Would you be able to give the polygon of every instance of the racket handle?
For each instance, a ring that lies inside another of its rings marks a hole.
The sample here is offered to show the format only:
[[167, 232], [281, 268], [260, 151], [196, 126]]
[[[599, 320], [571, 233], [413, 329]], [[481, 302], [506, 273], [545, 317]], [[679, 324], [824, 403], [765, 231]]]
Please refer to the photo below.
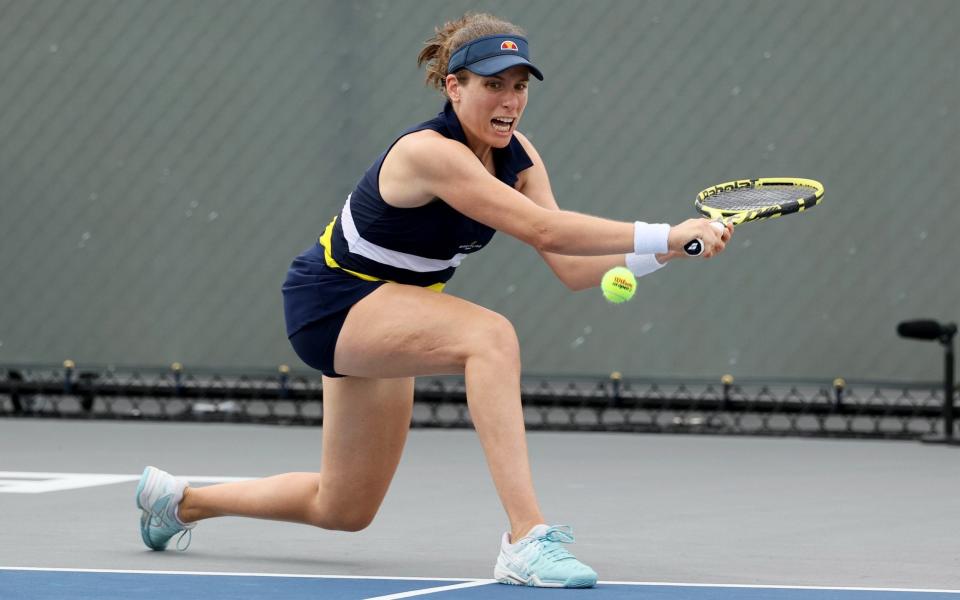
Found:
[[[704, 250], [704, 244], [701, 238], [697, 238], [684, 245], [683, 249], [688, 256], [700, 256]], [[724, 224], [719, 221], [713, 221], [709, 224], [719, 232], [722, 232], [724, 228]]]

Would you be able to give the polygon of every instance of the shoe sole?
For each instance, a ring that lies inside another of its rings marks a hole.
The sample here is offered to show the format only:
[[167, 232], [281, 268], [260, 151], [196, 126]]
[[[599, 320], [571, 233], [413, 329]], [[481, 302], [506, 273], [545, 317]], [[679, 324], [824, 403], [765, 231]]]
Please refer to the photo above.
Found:
[[135, 495], [137, 507], [142, 511], [140, 522], [140, 531], [142, 540], [146, 546], [152, 550], [159, 551], [165, 550], [165, 546], [161, 547], [157, 547], [150, 539], [148, 533], [151, 514], [144, 504], [145, 496], [148, 488], [152, 488], [160, 474], [160, 470], [151, 466], [147, 466], [142, 473]]
[[147, 511], [142, 511], [140, 522], [140, 531], [142, 540], [146, 546], [152, 550], [157, 551], [165, 550], [165, 547], [158, 547], [152, 543], [148, 535], [150, 515]]
[[595, 578], [583, 577], [572, 577], [562, 582], [556, 581], [542, 581], [535, 574], [525, 580], [509, 570], [504, 569], [498, 564], [495, 568], [494, 577], [499, 583], [522, 586], [533, 587], [556, 588], [587, 588], [594, 587], [597, 581]]

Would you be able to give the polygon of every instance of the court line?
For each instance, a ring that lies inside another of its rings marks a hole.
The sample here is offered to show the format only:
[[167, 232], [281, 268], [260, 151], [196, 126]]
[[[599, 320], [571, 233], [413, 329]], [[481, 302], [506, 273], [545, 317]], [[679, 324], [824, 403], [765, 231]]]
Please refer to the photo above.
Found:
[[296, 578], [329, 579], [359, 579], [382, 580], [425, 581], [475, 582], [479, 580], [468, 578], [420, 577], [386, 576], [340, 575], [289, 574], [279, 573], [228, 572], [180, 571], [152, 570], [93, 569], [85, 568], [22, 567], [9, 566], [0, 566], [0, 571], [30, 571], [120, 574], [173, 575], [222, 576], [251, 577]]
[[497, 582], [493, 578], [486, 580], [479, 580], [457, 584], [423, 589], [386, 595], [367, 598], [366, 600], [396, 600], [418, 596], [467, 588], [493, 584]]
[[[110, 474], [100, 473], [62, 472], [18, 471], [0, 471], [0, 477], [19, 477], [36, 479], [66, 477], [119, 477], [132, 478], [137, 481], [141, 477], [142, 473], [130, 474]], [[255, 479], [255, 477], [217, 476], [187, 475], [186, 476], [177, 474], [177, 478], [193, 481], [212, 482], [229, 482]]]
[[901, 592], [926, 593], [937, 593], [960, 594], [960, 590], [940, 589], [906, 588], [862, 587], [827, 586], [780, 585], [764, 584], [738, 584], [704, 583], [653, 582], [612, 581], [599, 581], [598, 583], [609, 585], [644, 586], [702, 587], [723, 588], [770, 589], [854, 591]]
[[72, 474], [52, 473], [16, 472], [1, 471], [0, 476], [0, 493], [27, 494], [36, 494], [79, 489], [135, 481], [140, 478], [136, 476], [78, 473]]
[[[138, 481], [142, 474], [128, 474], [72, 473], [38, 472], [16, 471], [0, 471], [0, 493], [35, 494], [71, 490]], [[248, 480], [248, 477], [194, 476], [181, 477], [191, 482], [220, 483]]]
[[[0, 571], [30, 571], [98, 573], [180, 575], [295, 578], [395, 580], [404, 581], [442, 581], [485, 584], [494, 580], [469, 578], [419, 577], [352, 575], [326, 575], [238, 572], [171, 571], [149, 570], [96, 569], [76, 568], [34, 567], [0, 566]], [[960, 594], [960, 590], [942, 589], [862, 587], [781, 585], [759, 584], [701, 583], [620, 581], [598, 581], [598, 584], [609, 585], [736, 588], [757, 589], [779, 589], [857, 591], [902, 592]]]

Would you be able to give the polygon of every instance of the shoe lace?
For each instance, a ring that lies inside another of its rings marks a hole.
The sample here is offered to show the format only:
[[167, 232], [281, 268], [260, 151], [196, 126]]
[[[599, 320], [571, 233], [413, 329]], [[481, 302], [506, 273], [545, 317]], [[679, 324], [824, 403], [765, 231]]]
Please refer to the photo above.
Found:
[[[180, 535], [177, 540], [176, 546], [177, 550], [182, 552], [188, 549], [192, 540], [192, 529], [185, 529]], [[181, 548], [181, 543], [185, 537], [187, 542]]]
[[[177, 539], [176, 548], [179, 551], [186, 551], [189, 547], [192, 541], [192, 530], [195, 524], [190, 524], [183, 529]], [[167, 524], [162, 514], [153, 513], [151, 516], [150, 526], [155, 527], [165, 527]], [[186, 538], [186, 543], [181, 547], [184, 538]]]
[[543, 558], [553, 561], [557, 561], [570, 558], [575, 558], [566, 549], [562, 544], [567, 543], [573, 543], [575, 539], [573, 535], [572, 527], [564, 525], [550, 526], [544, 534], [536, 538], [541, 545]]

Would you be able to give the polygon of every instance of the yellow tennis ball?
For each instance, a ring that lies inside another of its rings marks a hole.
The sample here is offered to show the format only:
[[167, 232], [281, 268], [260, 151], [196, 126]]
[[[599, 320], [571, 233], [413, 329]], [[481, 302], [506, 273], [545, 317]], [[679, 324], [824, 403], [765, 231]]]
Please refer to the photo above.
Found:
[[611, 269], [604, 274], [601, 283], [601, 289], [605, 298], [612, 303], [619, 304], [628, 301], [633, 297], [636, 290], [636, 279], [632, 272], [625, 267], [619, 266]]

